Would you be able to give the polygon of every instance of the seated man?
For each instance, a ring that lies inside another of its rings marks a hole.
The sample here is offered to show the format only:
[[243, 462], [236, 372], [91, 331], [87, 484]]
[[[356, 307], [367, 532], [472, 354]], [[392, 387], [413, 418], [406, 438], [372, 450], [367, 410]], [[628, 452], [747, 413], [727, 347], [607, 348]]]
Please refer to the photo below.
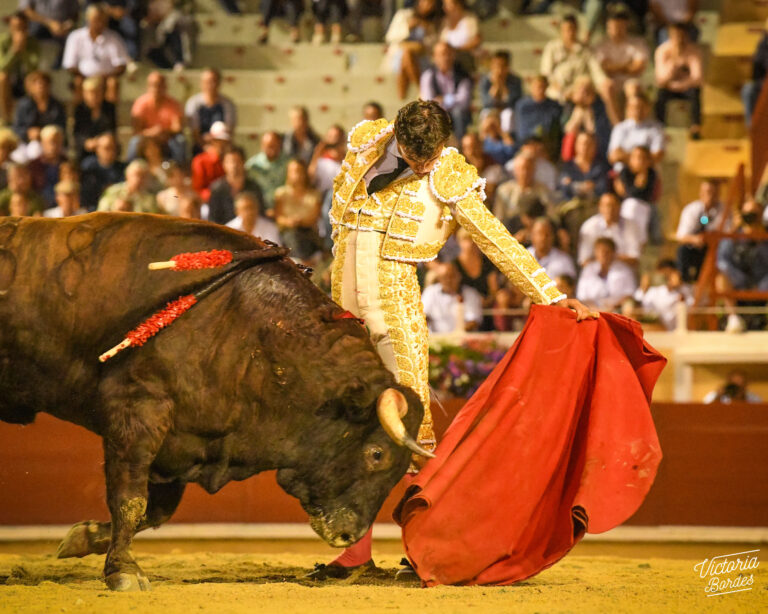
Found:
[[310, 124], [309, 113], [306, 107], [302, 106], [295, 106], [290, 110], [289, 115], [291, 130], [284, 138], [283, 149], [284, 154], [290, 158], [296, 158], [302, 161], [306, 166], [309, 165], [316, 147], [320, 139]]
[[561, 147], [562, 131], [561, 121], [562, 107], [557, 101], [547, 97], [548, 79], [543, 75], [538, 75], [531, 80], [530, 95], [520, 99], [515, 106], [515, 137], [518, 142], [522, 142], [533, 136], [541, 138], [551, 159], [558, 159]]
[[99, 136], [105, 133], [116, 133], [117, 126], [116, 109], [114, 104], [104, 99], [104, 83], [100, 77], [91, 77], [84, 80], [82, 88], [83, 101], [76, 106], [74, 112], [74, 124], [73, 133], [77, 157], [81, 160], [94, 153]]
[[235, 197], [235, 207], [236, 217], [226, 224], [230, 228], [232, 228], [274, 243], [278, 245], [282, 245], [282, 241], [276, 224], [261, 214], [262, 209], [260, 197], [256, 194], [251, 192], [242, 192]]
[[706, 252], [706, 232], [719, 230], [723, 223], [722, 230], [726, 231], [730, 230], [730, 220], [724, 219], [726, 209], [724, 203], [719, 199], [720, 185], [716, 179], [705, 179], [700, 186], [699, 199], [686, 205], [681, 212], [676, 235], [678, 243], [677, 259], [679, 268], [684, 282], [691, 282], [697, 280]]
[[427, 286], [422, 293], [422, 300], [427, 323], [430, 333], [451, 333], [457, 331], [469, 331], [476, 330], [482, 321], [482, 302], [483, 298], [478, 291], [467, 285], [462, 285], [461, 276], [456, 266], [452, 261], [438, 264], [437, 271], [437, 283]]
[[154, 195], [146, 189], [149, 170], [146, 162], [137, 158], [129, 163], [125, 172], [125, 181], [108, 187], [100, 199], [98, 206], [98, 211], [115, 211], [149, 213], [165, 213], [158, 206]]
[[204, 143], [204, 135], [208, 134], [214, 122], [221, 121], [226, 125], [230, 133], [233, 134], [237, 123], [237, 110], [233, 101], [220, 93], [221, 74], [218, 69], [209, 67], [203, 70], [200, 77], [200, 92], [189, 98], [185, 104], [184, 111], [188, 125], [192, 131], [194, 142], [194, 154], [200, 153], [203, 149]]
[[262, 137], [260, 152], [248, 159], [246, 163], [246, 168], [251, 178], [260, 186], [264, 201], [264, 214], [271, 217], [274, 206], [274, 199], [275, 191], [285, 183], [289, 158], [283, 153], [282, 138], [276, 131], [266, 131]]
[[497, 186], [502, 182], [504, 175], [504, 171], [501, 165], [497, 163], [493, 158], [484, 151], [483, 145], [477, 133], [473, 132], [467, 132], [461, 141], [461, 152], [470, 163], [477, 168], [479, 175], [486, 180], [485, 189], [487, 198], [487, 202], [493, 202]]
[[643, 275], [640, 286], [634, 296], [643, 310], [649, 315], [656, 317], [666, 330], [674, 330], [677, 324], [677, 305], [682, 301], [689, 306], [693, 305], [693, 294], [690, 286], [683, 282], [674, 260], [661, 259], [656, 267], [656, 271], [663, 279], [663, 283], [656, 285], [651, 285], [650, 275]]
[[10, 162], [7, 165], [7, 187], [0, 192], [0, 216], [9, 214], [11, 197], [15, 194], [22, 194], [28, 207], [28, 215], [41, 214], [46, 207], [45, 202], [36, 190], [32, 187], [32, 175], [27, 165]]
[[147, 91], [136, 99], [131, 108], [131, 115], [134, 133], [128, 147], [127, 158], [130, 160], [136, 157], [139, 144], [143, 137], [153, 138], [170, 153], [171, 157], [182, 165], [187, 158], [186, 141], [183, 134], [184, 116], [181, 104], [167, 93], [167, 85], [165, 77], [158, 71], [152, 71], [147, 78]]
[[28, 28], [29, 24], [27, 16], [24, 12], [19, 11], [8, 18], [8, 31], [0, 36], [0, 116], [5, 123], [10, 123], [12, 119], [14, 100], [24, 96], [24, 83], [26, 76], [38, 67], [40, 52], [38, 41], [34, 38], [29, 36]]
[[95, 211], [97, 207], [102, 194], [109, 186], [123, 181], [125, 173], [125, 164], [117, 159], [117, 144], [113, 133], [105, 133], [96, 138], [95, 155], [87, 157], [81, 164], [82, 204], [90, 211]]
[[681, 99], [689, 101], [691, 105], [691, 120], [690, 133], [693, 138], [700, 138], [701, 124], [701, 89], [703, 81], [702, 53], [699, 45], [688, 40], [685, 24], [675, 24], [669, 28], [670, 39], [658, 47], [655, 53], [655, 79], [658, 90], [655, 111], [656, 119], [664, 124], [666, 107], [670, 100]]
[[39, 191], [48, 206], [53, 206], [56, 200], [54, 188], [59, 181], [59, 168], [66, 159], [64, 152], [64, 131], [59, 125], [47, 125], [41, 130], [40, 135], [41, 154], [37, 159], [30, 163], [30, 170], [32, 174], [34, 187]]
[[539, 217], [534, 221], [531, 231], [531, 244], [527, 249], [541, 265], [552, 279], [564, 276], [575, 278], [577, 274], [575, 265], [571, 256], [554, 246], [555, 238], [555, 229], [551, 220], [546, 217]]
[[260, 202], [262, 201], [261, 190], [258, 184], [246, 175], [244, 155], [242, 148], [234, 147], [223, 154], [222, 165], [225, 174], [216, 180], [211, 185], [208, 201], [209, 207], [208, 220], [220, 224], [226, 224], [236, 217], [234, 202], [237, 195], [243, 192], [248, 192], [257, 196]]
[[115, 104], [119, 99], [119, 76], [123, 74], [130, 59], [124, 43], [119, 34], [107, 28], [108, 15], [100, 4], [90, 4], [86, 10], [86, 26], [73, 31], [67, 38], [62, 64], [63, 68], [71, 72], [74, 78], [75, 98], [80, 99], [80, 89], [83, 79], [98, 76], [106, 79], [106, 91], [105, 98]]
[[600, 237], [609, 237], [613, 242], [615, 257], [633, 266], [637, 264], [640, 253], [641, 243], [643, 234], [641, 229], [631, 220], [620, 215], [621, 204], [617, 194], [610, 192], [606, 192], [600, 197], [598, 205], [598, 213], [586, 220], [579, 231], [578, 262], [582, 266], [589, 262], [595, 252], [594, 247]]
[[529, 194], [536, 196], [546, 208], [550, 203], [552, 199], [546, 186], [535, 181], [535, 160], [527, 155], [521, 154], [512, 159], [512, 167], [514, 171], [514, 178], [501, 183], [497, 188], [493, 206], [493, 213], [503, 223], [507, 224], [509, 220], [519, 213], [519, 202], [522, 196]]
[[62, 51], [68, 34], [74, 29], [78, 21], [79, 11], [79, 0], [20, 0], [18, 10], [23, 12], [30, 22], [29, 32], [31, 37], [37, 40], [53, 40], [57, 46], [57, 55], [52, 68], [56, 69], [60, 68]]
[[665, 136], [663, 127], [661, 123], [650, 118], [650, 107], [648, 99], [643, 95], [636, 95], [627, 100], [626, 111], [626, 119], [615, 125], [612, 131], [608, 148], [608, 159], [613, 164], [627, 162], [632, 149], [638, 146], [644, 146], [650, 151], [654, 164], [658, 164], [663, 157], [665, 146]]
[[48, 74], [38, 71], [33, 71], [27, 75], [25, 82], [27, 95], [17, 102], [13, 124], [14, 132], [25, 142], [39, 141], [41, 129], [47, 125], [56, 125], [64, 129], [66, 125], [66, 111], [63, 104], [51, 95], [50, 90], [51, 79]]
[[761, 403], [763, 398], [748, 389], [748, 380], [746, 374], [740, 369], [733, 369], [728, 374], [722, 387], [709, 393], [704, 397], [703, 402], [707, 404], [714, 403], [720, 403], [729, 404], [733, 402]]
[[203, 202], [208, 202], [211, 195], [211, 187], [214, 182], [225, 174], [222, 162], [224, 154], [231, 148], [231, 135], [223, 122], [214, 122], [210, 131], [206, 136], [206, 142], [204, 151], [193, 158], [191, 168], [192, 187], [199, 195]]
[[44, 217], [61, 218], [85, 214], [89, 212], [80, 206], [79, 191], [79, 185], [71, 181], [60, 181], [55, 187], [56, 201], [57, 205], [44, 211]]
[[472, 96], [472, 80], [458, 65], [453, 47], [444, 42], [440, 42], [435, 45], [433, 52], [433, 64], [420, 76], [420, 98], [424, 100], [435, 100], [451, 115], [454, 133], [458, 141], [462, 138], [471, 122], [470, 108]]
[[637, 286], [634, 273], [628, 265], [617, 259], [616, 254], [616, 243], [609, 237], [600, 237], [595, 241], [594, 246], [593, 260], [589, 261], [582, 269], [576, 289], [576, 295], [577, 299], [588, 305], [593, 306], [601, 310], [612, 311], [618, 309], [625, 300], [632, 297], [636, 290]]
[[482, 103], [484, 111], [495, 110], [499, 112], [501, 124], [505, 132], [511, 132], [513, 125], [513, 111], [517, 101], [521, 99], [523, 94], [522, 81], [520, 77], [510, 71], [511, 53], [505, 50], [498, 50], [491, 58], [489, 72], [481, 78], [479, 86]]

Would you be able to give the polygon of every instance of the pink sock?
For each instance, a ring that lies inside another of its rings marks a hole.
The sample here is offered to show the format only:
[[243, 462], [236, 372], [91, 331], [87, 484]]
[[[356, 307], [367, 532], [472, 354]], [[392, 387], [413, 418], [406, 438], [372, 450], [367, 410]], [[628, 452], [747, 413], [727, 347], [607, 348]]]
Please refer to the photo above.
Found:
[[341, 555], [334, 560], [331, 564], [346, 567], [355, 567], [363, 564], [372, 558], [372, 552], [371, 548], [372, 540], [372, 528], [370, 528], [363, 538], [353, 545], [343, 551]]

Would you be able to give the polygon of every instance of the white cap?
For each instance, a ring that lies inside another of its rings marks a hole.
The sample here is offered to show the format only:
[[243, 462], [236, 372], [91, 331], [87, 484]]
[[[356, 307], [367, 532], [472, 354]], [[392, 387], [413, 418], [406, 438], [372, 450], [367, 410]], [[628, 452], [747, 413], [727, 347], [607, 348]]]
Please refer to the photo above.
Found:
[[210, 138], [218, 140], [224, 140], [229, 141], [231, 137], [227, 125], [222, 121], [215, 121], [211, 126], [209, 132]]

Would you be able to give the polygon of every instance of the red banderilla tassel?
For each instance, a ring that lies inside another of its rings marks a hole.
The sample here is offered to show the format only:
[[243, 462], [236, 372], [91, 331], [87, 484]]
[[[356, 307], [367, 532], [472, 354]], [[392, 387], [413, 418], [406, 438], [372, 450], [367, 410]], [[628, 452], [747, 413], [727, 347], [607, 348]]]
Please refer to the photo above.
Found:
[[197, 302], [197, 298], [192, 295], [187, 295], [169, 303], [163, 310], [153, 315], [133, 330], [128, 333], [122, 342], [103, 354], [99, 358], [100, 362], [104, 362], [126, 348], [142, 346], [146, 341], [156, 334], [163, 328], [170, 324], [190, 308]]
[[198, 270], [200, 269], [217, 268], [230, 263], [233, 259], [233, 254], [228, 250], [212, 250], [208, 251], [185, 253], [178, 254], [172, 257], [170, 261], [153, 262], [149, 264], [149, 270], [155, 270], [169, 269], [176, 271]]

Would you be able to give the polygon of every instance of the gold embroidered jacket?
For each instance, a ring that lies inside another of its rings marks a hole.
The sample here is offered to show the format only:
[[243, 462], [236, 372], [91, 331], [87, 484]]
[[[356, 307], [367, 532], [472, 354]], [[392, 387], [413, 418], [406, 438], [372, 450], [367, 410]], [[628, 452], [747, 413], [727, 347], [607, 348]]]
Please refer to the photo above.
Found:
[[348, 152], [333, 185], [333, 200], [330, 212], [334, 243], [345, 240], [348, 230], [384, 232], [381, 255], [383, 259], [414, 263], [433, 260], [458, 224], [467, 230], [477, 245], [508, 279], [537, 304], [550, 304], [565, 298], [535, 259], [506, 229], [485, 206], [484, 179], [479, 177], [476, 169], [453, 147], [444, 148], [439, 159], [428, 176], [420, 178], [413, 175], [395, 182], [369, 197], [362, 177], [383, 154], [393, 135], [393, 123], [381, 120], [360, 122], [349, 134]]

